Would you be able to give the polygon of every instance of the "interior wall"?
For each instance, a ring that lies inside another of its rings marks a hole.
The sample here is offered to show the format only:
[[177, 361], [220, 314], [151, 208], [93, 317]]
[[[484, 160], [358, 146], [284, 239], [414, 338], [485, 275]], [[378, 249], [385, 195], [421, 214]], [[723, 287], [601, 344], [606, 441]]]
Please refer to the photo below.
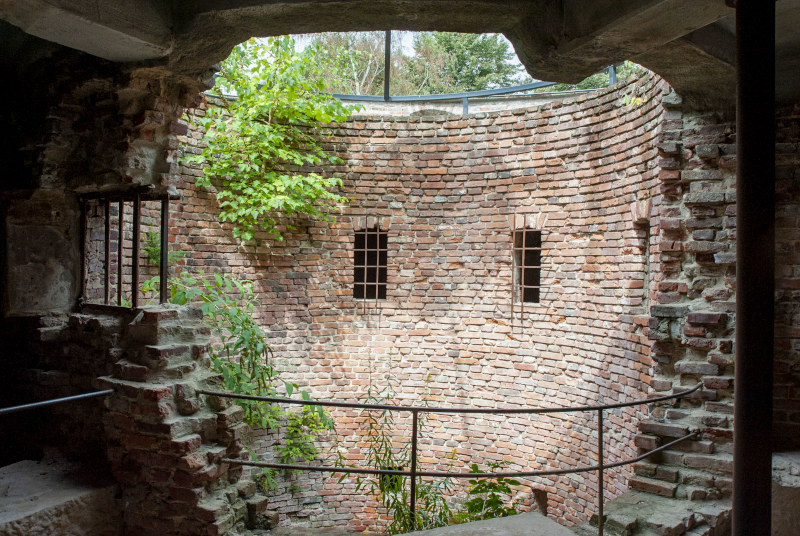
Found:
[[[647, 393], [651, 375], [647, 340], [646, 285], [658, 259], [650, 256], [647, 201], [657, 192], [656, 142], [662, 118], [660, 99], [668, 87], [654, 75], [646, 75], [631, 82], [574, 99], [531, 108], [450, 119], [355, 117], [334, 129], [329, 145], [346, 162], [335, 169], [353, 202], [338, 213], [335, 222], [306, 222], [279, 243], [262, 233], [252, 244], [240, 245], [231, 239], [229, 226], [217, 222], [215, 194], [192, 186], [198, 169], [181, 168], [184, 180], [178, 214], [173, 219], [177, 248], [188, 251], [185, 270], [228, 271], [254, 281], [262, 305], [257, 314], [288, 377], [320, 398], [363, 399], [370, 383], [384, 385], [389, 374], [396, 379], [396, 402], [499, 407], [524, 404], [539, 407], [599, 404], [640, 399]], [[516, 468], [540, 469], [594, 464], [596, 453], [596, 418], [593, 413], [544, 417], [433, 417], [421, 440], [426, 467], [464, 467], [468, 462], [508, 461]], [[510, 232], [508, 214], [544, 215], [544, 289], [540, 304], [527, 304], [512, 317], [510, 302]], [[347, 525], [360, 530], [374, 525], [375, 509], [349, 479], [339, 486], [334, 478], [313, 488], [323, 496], [316, 505], [285, 492], [274, 499], [287, 520], [299, 515], [317, 525]], [[377, 222], [389, 229], [389, 288], [386, 302], [361, 304], [352, 300], [353, 230]], [[597, 484], [594, 474], [531, 481], [532, 486], [548, 490], [549, 513], [566, 523], [584, 520], [594, 509]], [[633, 440], [642, 408], [606, 414], [607, 461], [635, 455]], [[335, 412], [340, 447], [356, 458], [361, 450], [356, 414]], [[607, 499], [625, 490], [627, 471], [607, 471]], [[200, 132], [192, 128], [183, 142], [190, 153], [202, 141]], [[397, 435], [410, 436], [407, 422], [400, 420]], [[455, 451], [455, 461], [444, 460]]]

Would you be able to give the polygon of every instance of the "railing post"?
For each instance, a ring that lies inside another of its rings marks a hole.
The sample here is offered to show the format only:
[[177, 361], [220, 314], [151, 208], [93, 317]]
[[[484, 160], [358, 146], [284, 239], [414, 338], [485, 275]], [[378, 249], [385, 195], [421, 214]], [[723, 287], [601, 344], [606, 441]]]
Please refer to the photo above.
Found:
[[169, 214], [169, 198], [167, 197], [161, 200], [161, 224], [160, 257], [160, 304], [167, 303], [169, 299], [168, 276], [168, 256]]
[[104, 213], [105, 227], [104, 242], [105, 247], [104, 268], [104, 303], [108, 306], [110, 299], [110, 251], [111, 247], [110, 242], [111, 231], [110, 214], [110, 199], [107, 198], [104, 203], [105, 215]]
[[598, 493], [598, 532], [599, 536], [603, 536], [604, 532], [604, 480], [603, 482], [604, 474], [603, 425], [603, 409], [599, 409], [598, 412]]
[[412, 434], [411, 457], [411, 465], [410, 478], [411, 482], [410, 495], [410, 530], [412, 531], [416, 530], [416, 517], [415, 513], [416, 507], [416, 479], [417, 443], [418, 413], [417, 410], [412, 410]]
[[384, 66], [385, 74], [384, 79], [384, 101], [389, 101], [390, 97], [390, 85], [391, 63], [391, 30], [386, 30], [385, 35]]
[[139, 192], [137, 190], [133, 208], [133, 225], [132, 278], [132, 307], [137, 309], [138, 305], [139, 269], [140, 239], [141, 202]]

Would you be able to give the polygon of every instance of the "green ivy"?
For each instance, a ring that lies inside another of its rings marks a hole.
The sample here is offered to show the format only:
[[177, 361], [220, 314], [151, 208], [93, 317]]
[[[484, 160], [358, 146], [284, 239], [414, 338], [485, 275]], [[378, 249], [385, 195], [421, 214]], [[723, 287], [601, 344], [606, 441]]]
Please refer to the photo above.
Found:
[[326, 208], [349, 200], [335, 191], [343, 183], [339, 178], [321, 175], [308, 169], [341, 163], [340, 159], [323, 150], [322, 141], [328, 132], [324, 124], [344, 121], [356, 107], [343, 105], [340, 101], [323, 92], [324, 86], [316, 57], [319, 49], [312, 46], [298, 53], [292, 38], [283, 36], [262, 40], [252, 39], [237, 46], [223, 63], [216, 81], [217, 89], [236, 96], [232, 99], [221, 99], [221, 106], [210, 106], [204, 115], [194, 117], [193, 122], [205, 131], [202, 154], [186, 156], [185, 162], [201, 165], [205, 172], [195, 180], [198, 186], [210, 187], [214, 181], [221, 210], [220, 220], [234, 223], [233, 235], [245, 240], [252, 239], [256, 230], [262, 229], [282, 239], [277, 226], [300, 215], [330, 221]]

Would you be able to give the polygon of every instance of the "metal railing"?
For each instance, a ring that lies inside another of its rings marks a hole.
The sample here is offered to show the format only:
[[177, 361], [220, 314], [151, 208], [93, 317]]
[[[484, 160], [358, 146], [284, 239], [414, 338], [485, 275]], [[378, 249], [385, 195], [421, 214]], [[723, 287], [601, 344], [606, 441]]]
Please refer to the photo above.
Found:
[[4, 408], [0, 408], [0, 415], [4, 415], [59, 404], [93, 398], [103, 396], [107, 396], [115, 392], [112, 389], [86, 393], [55, 399]]
[[[594, 471], [598, 471], [598, 535], [604, 536], [604, 470], [623, 466], [643, 460], [654, 454], [697, 436], [699, 432], [693, 432], [632, 459], [606, 464], [604, 458], [603, 411], [687, 397], [703, 385], [699, 384], [693, 388], [680, 393], [631, 402], [594, 406], [583, 406], [560, 408], [505, 408], [493, 409], [479, 408], [399, 406], [395, 405], [288, 399], [203, 390], [196, 390], [201, 394], [220, 397], [300, 405], [411, 412], [412, 416], [411, 455], [410, 471], [383, 469], [366, 469], [345, 467], [281, 464], [223, 458], [224, 463], [277, 469], [322, 472], [406, 476], [410, 478], [410, 526], [414, 531], [416, 522], [416, 477], [476, 478], [555, 476]], [[418, 417], [420, 413], [485, 414], [548, 414], [569, 412], [597, 412], [598, 424], [598, 465], [581, 466], [574, 468], [537, 471], [474, 473], [438, 471], [417, 471]]]

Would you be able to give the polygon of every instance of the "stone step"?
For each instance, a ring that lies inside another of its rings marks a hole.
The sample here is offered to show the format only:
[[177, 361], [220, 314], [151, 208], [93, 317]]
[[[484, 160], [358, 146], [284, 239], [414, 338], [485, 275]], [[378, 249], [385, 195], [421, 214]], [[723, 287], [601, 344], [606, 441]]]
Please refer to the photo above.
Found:
[[40, 462], [27, 460], [0, 468], [0, 534], [7, 536], [71, 536], [79, 534], [83, 536], [116, 536], [122, 533], [122, 516], [115, 502], [118, 486], [111, 478], [97, 477], [97, 468], [85, 468], [62, 461], [46, 460]]
[[666, 482], [652, 478], [635, 475], [629, 478], [628, 485], [632, 490], [642, 491], [665, 497], [674, 497], [679, 484]]

